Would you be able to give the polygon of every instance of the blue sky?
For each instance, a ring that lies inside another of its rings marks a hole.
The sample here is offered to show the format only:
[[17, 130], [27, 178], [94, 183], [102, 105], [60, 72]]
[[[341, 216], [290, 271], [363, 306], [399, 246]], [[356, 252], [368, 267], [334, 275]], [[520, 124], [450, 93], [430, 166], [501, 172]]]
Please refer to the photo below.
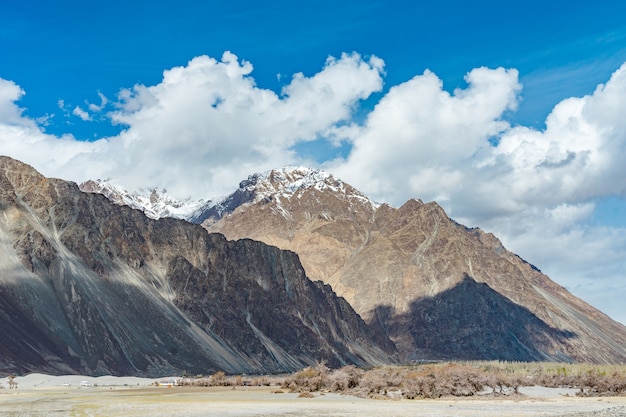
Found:
[[[178, 196], [209, 197], [229, 192], [251, 172], [287, 164], [304, 164], [328, 169], [375, 199], [398, 205], [412, 197], [438, 201], [454, 219], [495, 233], [510, 248], [575, 293], [624, 323], [626, 318], [621, 302], [626, 296], [626, 169], [621, 167], [626, 154], [625, 91], [621, 69], [626, 60], [626, 3], [619, 1], [572, 2], [540, 1], [428, 2], [336, 1], [286, 2], [111, 1], [105, 2], [46, 1], [0, 2], [0, 152], [26, 161], [45, 174], [78, 181], [107, 176], [132, 189], [143, 186], [166, 187]], [[217, 113], [202, 109], [209, 101]]]
[[[255, 64], [254, 77], [261, 86], [279, 91], [281, 87], [276, 74], [315, 73], [327, 56], [356, 51], [363, 55], [377, 55], [386, 62], [385, 88], [407, 80], [429, 68], [439, 76], [448, 90], [463, 86], [465, 73], [479, 66], [517, 68], [524, 88], [524, 100], [511, 118], [513, 122], [540, 126], [551, 109], [561, 99], [590, 93], [626, 60], [625, 5], [620, 1], [576, 2], [565, 7], [562, 2], [539, 1], [485, 2], [445, 1], [436, 2], [326, 1], [301, 2], [275, 1], [269, 4], [247, 1], [214, 2], [182, 1], [173, 2], [113, 1], [95, 3], [67, 1], [51, 2], [25, 0], [21, 2], [3, 2], [0, 18], [0, 38], [3, 56], [0, 66], [2, 76], [19, 84], [27, 93], [21, 103], [32, 118], [59, 112], [57, 102], [62, 99], [70, 106], [98, 100], [97, 91], [113, 98], [119, 89], [139, 83], [149, 85], [160, 82], [163, 70], [185, 63], [199, 54], [219, 57], [226, 49]], [[57, 116], [46, 129], [57, 134], [70, 132], [81, 139], [106, 136], [112, 132], [110, 123], [76, 123], [70, 128], [64, 125], [67, 121]]]

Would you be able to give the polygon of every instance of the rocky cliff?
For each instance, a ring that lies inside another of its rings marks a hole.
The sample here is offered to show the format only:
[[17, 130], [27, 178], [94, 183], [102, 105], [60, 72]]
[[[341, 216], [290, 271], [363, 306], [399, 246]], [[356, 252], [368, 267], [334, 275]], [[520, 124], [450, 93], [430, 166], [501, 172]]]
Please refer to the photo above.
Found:
[[143, 375], [159, 375], [176, 372], [210, 373], [219, 370], [251, 373], [289, 371], [323, 360], [334, 366], [350, 363], [360, 365], [389, 363], [396, 349], [386, 336], [369, 328], [343, 298], [338, 298], [328, 285], [308, 279], [295, 253], [250, 240], [228, 241], [221, 235], [208, 233], [202, 227], [174, 219], [149, 220], [141, 211], [113, 204], [102, 195], [82, 193], [74, 183], [44, 177], [28, 166], [6, 157], [0, 157], [0, 372], [32, 372]]

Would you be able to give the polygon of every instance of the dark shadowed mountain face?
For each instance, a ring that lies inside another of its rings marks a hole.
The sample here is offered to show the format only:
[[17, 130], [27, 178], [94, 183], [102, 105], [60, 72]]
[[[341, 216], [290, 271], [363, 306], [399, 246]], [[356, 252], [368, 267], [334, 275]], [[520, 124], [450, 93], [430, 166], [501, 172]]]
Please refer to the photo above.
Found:
[[334, 366], [345, 364], [369, 365], [391, 362], [396, 348], [384, 334], [372, 331], [342, 298], [338, 298], [329, 286], [307, 279], [296, 254], [250, 240], [230, 242], [220, 235], [208, 233], [199, 226], [173, 219], [150, 220], [141, 211], [114, 205], [101, 195], [81, 193], [75, 184], [43, 177], [29, 166], [5, 157], [0, 157], [0, 372], [32, 372], [142, 375], [160, 375], [173, 372], [209, 373], [219, 370], [248, 373], [290, 371], [324, 359]]
[[[416, 358], [439, 359], [492, 359], [514, 361], [569, 361], [567, 353], [557, 351], [562, 346], [566, 346], [567, 339], [577, 337], [574, 333], [552, 328], [527, 309], [512, 302], [492, 289], [486, 283], [479, 283], [467, 276], [455, 286], [436, 295], [414, 301], [406, 318], [397, 315], [391, 323], [397, 323], [407, 319], [410, 336], [414, 339], [416, 348]], [[438, 329], [448, 329], [442, 334]], [[550, 356], [546, 352], [554, 352]]]

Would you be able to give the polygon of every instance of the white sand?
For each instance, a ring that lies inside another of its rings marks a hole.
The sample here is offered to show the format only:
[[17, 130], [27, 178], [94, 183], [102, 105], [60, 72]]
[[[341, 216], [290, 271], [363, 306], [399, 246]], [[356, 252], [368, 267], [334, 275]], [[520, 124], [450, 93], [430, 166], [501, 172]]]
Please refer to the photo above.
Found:
[[[53, 376], [49, 375], [34, 373], [26, 376], [18, 377], [14, 381], [18, 383], [18, 389], [49, 388], [68, 386], [76, 387], [81, 386], [148, 386], [156, 381], [163, 379], [161, 378], [153, 378], [123, 377], [107, 376], [95, 377], [76, 375]], [[9, 383], [2, 384], [7, 388]]]

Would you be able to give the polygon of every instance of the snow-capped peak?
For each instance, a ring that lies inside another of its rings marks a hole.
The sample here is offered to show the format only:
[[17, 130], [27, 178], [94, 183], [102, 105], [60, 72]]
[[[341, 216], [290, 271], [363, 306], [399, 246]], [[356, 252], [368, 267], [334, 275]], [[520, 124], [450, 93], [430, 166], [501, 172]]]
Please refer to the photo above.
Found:
[[104, 180], [91, 180], [81, 183], [79, 187], [82, 191], [94, 193], [99, 193], [104, 195], [115, 204], [128, 206], [143, 211], [148, 217], [156, 219], [163, 217], [170, 217], [182, 219], [186, 219], [192, 216], [196, 212], [206, 206], [211, 201], [185, 199], [181, 201], [173, 198], [167, 194], [167, 190], [154, 188], [150, 189], [141, 189], [135, 192], [130, 192], [120, 186], [115, 184], [110, 179]]
[[295, 198], [300, 198], [305, 190], [327, 191], [351, 201], [369, 205], [374, 209], [380, 206], [352, 187], [325, 171], [301, 166], [288, 166], [279, 169], [253, 174], [239, 184], [239, 188], [229, 195], [224, 197], [204, 200], [177, 200], [169, 196], [166, 191], [153, 188], [130, 192], [108, 180], [86, 181], [79, 186], [83, 191], [102, 194], [117, 205], [125, 205], [142, 211], [149, 217], [156, 219], [163, 217], [172, 217], [187, 220], [194, 223], [201, 223], [208, 219], [216, 221], [242, 205], [253, 204], [265, 199], [274, 200], [279, 210], [283, 209], [280, 203]]
[[297, 192], [311, 188], [322, 190], [328, 189], [334, 192], [345, 192], [345, 183], [326, 172], [322, 170], [309, 168], [301, 166], [290, 166], [278, 169], [275, 169], [261, 173], [250, 175], [247, 180], [240, 182], [240, 190], [254, 191], [256, 195], [255, 202], [269, 195], [277, 195], [283, 197], [289, 198]]

